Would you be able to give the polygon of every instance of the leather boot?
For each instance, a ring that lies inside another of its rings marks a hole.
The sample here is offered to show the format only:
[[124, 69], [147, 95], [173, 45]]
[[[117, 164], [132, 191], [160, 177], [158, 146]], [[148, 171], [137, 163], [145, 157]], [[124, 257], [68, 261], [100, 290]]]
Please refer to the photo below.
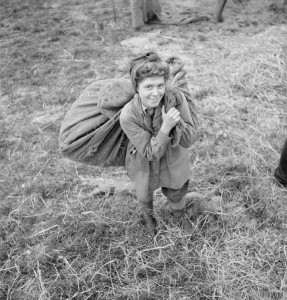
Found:
[[173, 210], [172, 213], [175, 219], [186, 233], [192, 233], [192, 225], [188, 218], [185, 215], [185, 209], [180, 209], [182, 210]]
[[156, 220], [153, 215], [153, 201], [148, 201], [150, 202], [141, 202], [142, 206], [143, 216], [146, 228], [152, 234], [156, 234]]

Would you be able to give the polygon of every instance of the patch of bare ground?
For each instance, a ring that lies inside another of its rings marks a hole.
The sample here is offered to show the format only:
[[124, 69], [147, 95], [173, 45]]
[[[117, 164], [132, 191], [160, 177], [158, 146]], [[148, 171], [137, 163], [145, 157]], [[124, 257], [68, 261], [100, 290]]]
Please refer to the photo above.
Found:
[[[0, 75], [1, 83], [0, 118], [0, 299], [46, 299], [141, 299], [192, 299], [265, 300], [286, 299], [287, 190], [274, 184], [273, 175], [286, 134], [287, 94], [287, 38], [286, 13], [268, 1], [229, 1], [224, 14], [225, 22], [217, 25], [211, 20], [180, 26], [147, 25], [139, 31], [132, 31], [128, 0], [115, 1], [115, 15], [111, 1], [57, 0], [12, 0], [0, 2]], [[184, 60], [189, 86], [197, 106], [200, 122], [198, 141], [190, 149], [192, 175], [190, 181], [190, 190], [193, 196], [188, 206], [187, 214], [193, 224], [193, 232], [187, 235], [174, 223], [160, 189], [155, 194], [155, 211], [159, 226], [159, 233], [153, 238], [146, 232], [132, 185], [123, 168], [102, 169], [71, 162], [58, 153], [58, 137], [60, 124], [66, 112], [87, 85], [94, 80], [121, 75], [128, 59], [143, 49], [155, 49], [165, 57], [176, 54]], [[205, 0], [201, 5], [198, 1], [195, 8], [204, 10], [211, 0]]]

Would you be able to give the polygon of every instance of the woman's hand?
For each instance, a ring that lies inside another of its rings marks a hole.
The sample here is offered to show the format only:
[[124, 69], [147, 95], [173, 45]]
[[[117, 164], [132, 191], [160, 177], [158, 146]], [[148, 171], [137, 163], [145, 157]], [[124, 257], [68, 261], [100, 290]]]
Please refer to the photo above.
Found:
[[161, 131], [167, 135], [169, 135], [169, 134], [171, 130], [180, 120], [180, 113], [177, 109], [173, 107], [166, 113], [165, 111], [165, 107], [163, 105], [162, 108], [162, 116], [163, 122], [161, 127]]

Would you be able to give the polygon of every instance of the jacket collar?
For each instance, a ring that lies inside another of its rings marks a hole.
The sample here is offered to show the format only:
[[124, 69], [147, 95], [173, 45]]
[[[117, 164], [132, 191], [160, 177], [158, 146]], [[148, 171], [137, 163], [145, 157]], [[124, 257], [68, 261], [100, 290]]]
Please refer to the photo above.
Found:
[[[134, 97], [135, 101], [134, 100], [135, 106], [137, 110], [140, 114], [145, 115], [146, 113], [146, 109], [143, 105], [137, 92]], [[160, 103], [156, 108], [156, 111], [159, 107], [161, 111], [161, 108], [164, 102], [164, 96]]]
[[144, 110], [139, 96], [137, 92], [134, 97], [135, 102], [134, 100], [135, 107], [138, 112], [143, 115], [145, 114], [145, 111]]

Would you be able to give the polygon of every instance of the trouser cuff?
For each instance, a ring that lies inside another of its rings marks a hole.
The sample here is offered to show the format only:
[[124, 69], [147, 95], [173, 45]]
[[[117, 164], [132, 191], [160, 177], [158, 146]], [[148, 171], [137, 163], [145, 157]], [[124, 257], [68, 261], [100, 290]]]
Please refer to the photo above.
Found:
[[145, 194], [141, 194], [137, 193], [137, 198], [141, 203], [145, 203], [152, 202], [153, 200], [153, 193], [154, 192], [150, 191], [149, 192]]

